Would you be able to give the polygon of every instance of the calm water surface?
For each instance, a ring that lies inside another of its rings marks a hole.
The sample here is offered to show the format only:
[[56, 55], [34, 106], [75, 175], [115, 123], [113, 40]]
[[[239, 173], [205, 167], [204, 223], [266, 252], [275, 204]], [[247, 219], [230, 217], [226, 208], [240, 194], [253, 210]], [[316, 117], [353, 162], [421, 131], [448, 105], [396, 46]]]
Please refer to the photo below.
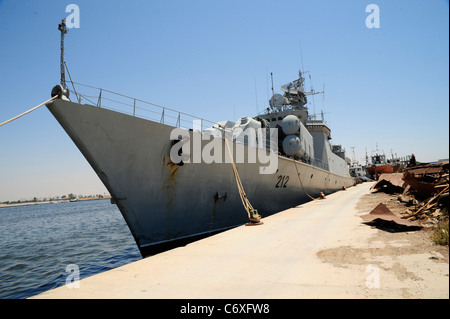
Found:
[[0, 208], [0, 298], [26, 298], [65, 284], [68, 276], [73, 274], [65, 271], [67, 266], [74, 264], [79, 268], [80, 279], [142, 259], [141, 255], [129, 230], [117, 207], [110, 204], [110, 200], [95, 200], [90, 201], [5, 208]]

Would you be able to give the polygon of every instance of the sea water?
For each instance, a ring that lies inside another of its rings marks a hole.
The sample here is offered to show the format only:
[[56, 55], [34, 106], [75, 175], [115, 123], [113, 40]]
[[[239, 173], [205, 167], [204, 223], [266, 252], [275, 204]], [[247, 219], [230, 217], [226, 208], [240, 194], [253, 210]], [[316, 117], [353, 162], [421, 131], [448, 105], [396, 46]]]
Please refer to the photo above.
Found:
[[4, 299], [17, 298], [26, 298], [66, 284], [67, 280], [73, 280], [75, 269], [80, 279], [124, 265], [142, 258], [130, 231], [116, 206], [110, 204], [110, 200], [94, 200], [62, 203], [15, 207], [0, 208], [0, 298]]

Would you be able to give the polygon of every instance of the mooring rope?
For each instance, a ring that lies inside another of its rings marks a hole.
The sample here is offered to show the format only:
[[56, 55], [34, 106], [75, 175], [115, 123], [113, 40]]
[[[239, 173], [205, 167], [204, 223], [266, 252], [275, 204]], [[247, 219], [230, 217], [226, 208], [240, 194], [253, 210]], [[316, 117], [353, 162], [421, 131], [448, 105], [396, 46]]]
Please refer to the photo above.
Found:
[[229, 156], [232, 166], [233, 171], [238, 189], [240, 196], [242, 202], [244, 207], [247, 212], [249, 218], [252, 223], [258, 222], [262, 218], [261, 217], [258, 213], [253, 207], [248, 199], [243, 186], [236, 166], [233, 160], [231, 151], [229, 145], [228, 141], [225, 137], [225, 142], [227, 147]]
[[308, 194], [308, 193], [304, 187], [304, 186], [300, 177], [300, 176], [297, 166], [295, 159], [293, 159], [294, 166], [295, 166], [298, 178], [301, 186], [306, 195], [313, 200], [316, 200], [321, 198], [322, 197], [315, 198]]
[[48, 103], [58, 97], [59, 96], [55, 96], [50, 99], [35, 107], [17, 116], [0, 124], [0, 127], [19, 118], [31, 112]]

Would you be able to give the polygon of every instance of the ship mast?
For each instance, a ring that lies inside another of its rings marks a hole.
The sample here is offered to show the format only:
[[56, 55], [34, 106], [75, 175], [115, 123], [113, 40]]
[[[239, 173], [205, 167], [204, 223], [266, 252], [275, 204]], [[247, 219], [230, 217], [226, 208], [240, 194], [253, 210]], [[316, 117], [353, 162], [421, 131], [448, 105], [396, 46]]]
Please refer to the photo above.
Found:
[[61, 78], [60, 83], [62, 87], [66, 89], [67, 88], [65, 80], [65, 69], [64, 50], [64, 41], [65, 35], [68, 31], [66, 27], [65, 20], [64, 18], [61, 23], [58, 26], [58, 30], [62, 31], [61, 32], [61, 47], [60, 66]]

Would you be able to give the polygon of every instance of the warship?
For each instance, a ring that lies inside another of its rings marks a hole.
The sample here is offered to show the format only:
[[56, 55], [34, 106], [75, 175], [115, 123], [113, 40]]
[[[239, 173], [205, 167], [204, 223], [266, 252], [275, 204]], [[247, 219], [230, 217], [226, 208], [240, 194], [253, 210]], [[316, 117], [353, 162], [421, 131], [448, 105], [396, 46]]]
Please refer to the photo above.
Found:
[[[353, 185], [355, 180], [350, 176], [344, 150], [340, 145], [330, 145], [330, 129], [323, 119], [317, 120], [308, 114], [307, 97], [312, 92], [305, 92], [303, 72], [299, 72], [299, 78], [281, 87], [282, 93], [273, 95], [265, 112], [254, 117], [242, 117], [237, 122], [227, 121], [215, 123], [174, 110], [120, 94], [70, 81], [73, 89], [68, 89], [64, 71], [67, 67], [61, 53], [61, 83], [52, 89], [51, 95], [56, 98], [46, 105], [50, 111], [89, 163], [111, 195], [111, 202], [117, 205], [131, 232], [142, 255], [145, 256], [241, 225], [260, 225], [260, 219], [319, 197]], [[81, 93], [80, 88], [90, 92]]]

